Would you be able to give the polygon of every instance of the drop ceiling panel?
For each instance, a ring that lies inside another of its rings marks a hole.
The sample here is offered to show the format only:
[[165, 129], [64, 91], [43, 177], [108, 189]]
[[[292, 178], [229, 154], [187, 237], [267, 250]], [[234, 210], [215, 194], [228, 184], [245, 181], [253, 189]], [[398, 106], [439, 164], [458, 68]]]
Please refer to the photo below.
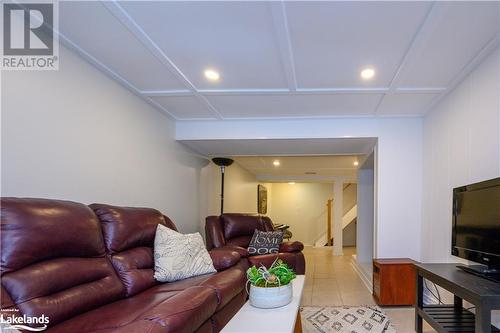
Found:
[[66, 2], [60, 1], [60, 29], [61, 33], [100, 62], [133, 85], [136, 89], [143, 90], [166, 89], [181, 89], [185, 88], [133, 35], [99, 2]]
[[406, 86], [446, 87], [467, 64], [494, 36], [500, 33], [500, 1], [490, 2], [438, 2], [435, 9], [436, 13], [429, 33], [424, 35], [414, 55], [403, 71], [401, 85]]
[[223, 116], [227, 118], [245, 118], [258, 117], [263, 118], [286, 117], [318, 117], [341, 116], [364, 115], [372, 114], [382, 95], [380, 94], [340, 94], [326, 95], [318, 94], [316, 95], [259, 95], [245, 96], [241, 95], [237, 96], [209, 96], [208, 98]]
[[[424, 19], [430, 7], [430, 2], [354, 2], [286, 2], [286, 9], [296, 68], [298, 86], [304, 88], [331, 87], [388, 86], [413, 38]], [[364, 66], [373, 66], [376, 70], [377, 74], [374, 80], [363, 83], [358, 75]]]
[[216, 119], [213, 113], [199, 100], [193, 96], [171, 96], [167, 97], [150, 97], [161, 105], [178, 119], [182, 120], [189, 119]]
[[427, 110], [430, 104], [438, 95], [436, 94], [426, 94], [400, 93], [398, 94], [386, 95], [382, 101], [378, 109], [377, 114], [382, 115], [423, 115]]
[[[272, 17], [268, 3], [261, 2], [147, 2], [124, 2], [120, 4], [192, 82], [197, 88], [204, 89], [275, 88], [286, 88], [287, 86], [280, 58], [279, 50], [274, 38]], [[212, 68], [220, 71], [221, 79], [218, 83], [208, 82], [203, 73], [206, 68]]]

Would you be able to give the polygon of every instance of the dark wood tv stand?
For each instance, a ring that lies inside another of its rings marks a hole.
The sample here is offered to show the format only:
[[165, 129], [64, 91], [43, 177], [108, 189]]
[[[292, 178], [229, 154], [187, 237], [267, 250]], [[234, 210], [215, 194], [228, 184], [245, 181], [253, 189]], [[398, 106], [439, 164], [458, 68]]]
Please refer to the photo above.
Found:
[[[417, 278], [417, 299], [415, 307], [415, 329], [417, 333], [422, 333], [423, 318], [439, 333], [450, 332], [474, 332], [479, 333], [500, 332], [500, 331], [491, 325], [491, 310], [500, 309], [500, 284], [466, 272], [456, 267], [458, 264], [416, 264]], [[424, 278], [438, 285], [454, 294], [454, 304], [446, 305], [423, 305], [423, 298], [424, 287], [423, 281]], [[475, 305], [475, 315], [463, 307], [463, 299]]]

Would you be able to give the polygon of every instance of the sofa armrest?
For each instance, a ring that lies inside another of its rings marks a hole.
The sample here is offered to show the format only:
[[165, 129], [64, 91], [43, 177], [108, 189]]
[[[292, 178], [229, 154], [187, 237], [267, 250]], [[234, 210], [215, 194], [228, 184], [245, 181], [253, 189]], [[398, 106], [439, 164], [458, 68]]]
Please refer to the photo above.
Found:
[[213, 262], [214, 266], [217, 271], [222, 271], [231, 267], [235, 265], [239, 262], [241, 257], [238, 252], [223, 248], [213, 249], [209, 251], [209, 253]]
[[280, 244], [279, 252], [283, 252], [284, 253], [288, 252], [289, 253], [296, 252], [300, 252], [304, 249], [304, 245], [300, 242], [298, 241], [295, 241], [291, 242], [284, 242]]

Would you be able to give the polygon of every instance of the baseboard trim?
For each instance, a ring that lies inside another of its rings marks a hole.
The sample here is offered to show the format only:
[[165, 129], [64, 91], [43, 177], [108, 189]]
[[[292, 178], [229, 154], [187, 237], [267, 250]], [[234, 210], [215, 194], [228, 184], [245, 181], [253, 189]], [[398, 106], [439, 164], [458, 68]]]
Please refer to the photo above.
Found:
[[363, 283], [369, 291], [371, 294], [372, 292], [373, 286], [372, 282], [372, 278], [366, 270], [359, 264], [354, 256], [352, 257], [351, 258], [351, 265], [362, 281]]

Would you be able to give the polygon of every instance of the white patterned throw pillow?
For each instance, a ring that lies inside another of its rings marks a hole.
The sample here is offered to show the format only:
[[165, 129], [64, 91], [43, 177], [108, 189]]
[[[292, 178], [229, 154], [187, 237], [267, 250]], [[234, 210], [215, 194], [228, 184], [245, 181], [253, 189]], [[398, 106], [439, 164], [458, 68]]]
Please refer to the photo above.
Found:
[[156, 231], [154, 246], [154, 254], [155, 270], [154, 277], [157, 281], [164, 282], [170, 282], [180, 280], [194, 276], [216, 272], [209, 254], [199, 233], [187, 234], [181, 234], [160, 224], [159, 224]]

